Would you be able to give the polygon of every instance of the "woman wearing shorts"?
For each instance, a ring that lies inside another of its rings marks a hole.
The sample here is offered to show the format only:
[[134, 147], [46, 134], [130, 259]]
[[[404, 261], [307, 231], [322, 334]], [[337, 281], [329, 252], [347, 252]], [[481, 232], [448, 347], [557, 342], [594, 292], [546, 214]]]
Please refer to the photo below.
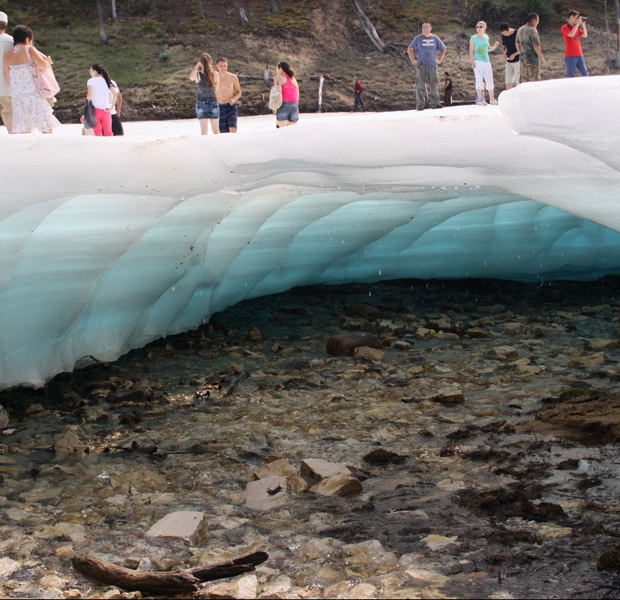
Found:
[[219, 82], [219, 75], [212, 65], [212, 61], [211, 57], [208, 53], [204, 52], [194, 67], [190, 74], [189, 79], [197, 83], [196, 114], [200, 124], [201, 135], [207, 135], [209, 122], [212, 130], [214, 134], [219, 134], [219, 120], [220, 112], [216, 93]]
[[470, 40], [470, 58], [475, 77], [475, 84], [477, 95], [476, 103], [483, 106], [487, 105], [485, 98], [484, 88], [485, 84], [489, 94], [490, 104], [497, 104], [494, 95], [494, 85], [492, 69], [488, 52], [496, 49], [499, 45], [499, 41], [496, 41], [494, 45], [490, 46], [489, 41], [489, 37], [486, 33], [487, 24], [483, 21], [479, 21], [476, 26], [477, 33]]
[[299, 86], [297, 81], [294, 76], [294, 71], [286, 61], [279, 61], [276, 66], [276, 75], [274, 79], [274, 84], [281, 84], [283, 103], [276, 113], [276, 127], [283, 127], [297, 123], [299, 119], [299, 110], [298, 106], [299, 98]]

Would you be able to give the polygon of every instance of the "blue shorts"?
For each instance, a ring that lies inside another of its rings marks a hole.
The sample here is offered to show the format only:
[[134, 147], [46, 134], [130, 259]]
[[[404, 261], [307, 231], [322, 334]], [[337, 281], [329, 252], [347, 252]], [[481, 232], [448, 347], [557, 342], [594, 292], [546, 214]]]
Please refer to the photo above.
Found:
[[277, 110], [276, 117], [276, 121], [288, 121], [294, 123], [298, 122], [299, 118], [299, 111], [298, 104], [291, 102], [287, 101], [282, 103], [282, 106]]
[[219, 119], [220, 114], [219, 103], [215, 100], [196, 100], [196, 115], [198, 119]]
[[229, 102], [224, 104], [219, 104], [220, 115], [219, 118], [220, 119], [219, 123], [220, 133], [225, 133], [230, 131], [230, 128], [237, 128], [238, 106], [235, 102], [232, 106]]

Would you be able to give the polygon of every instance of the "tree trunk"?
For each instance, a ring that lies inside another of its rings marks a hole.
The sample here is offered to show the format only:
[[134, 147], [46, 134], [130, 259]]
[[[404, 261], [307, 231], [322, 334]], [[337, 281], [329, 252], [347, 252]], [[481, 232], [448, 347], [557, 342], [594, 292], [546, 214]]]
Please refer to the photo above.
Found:
[[149, 13], [151, 14], [155, 14], [156, 11], [155, 0], [150, 0], [150, 6]]
[[111, 0], [111, 16], [112, 20], [116, 20], [117, 18], [116, 4], [116, 0]]
[[204, 19], [206, 18], [204, 11], [203, 3], [202, 0], [198, 0], [199, 4], [200, 14], [201, 18]]
[[239, 18], [242, 25], [246, 26], [249, 24], [249, 20], [246, 14], [246, 12], [244, 8], [240, 8], [239, 11]]
[[275, 13], [278, 12], [279, 8], [278, 4], [278, 0], [270, 0], [270, 7], [269, 9], [271, 13]]
[[376, 48], [381, 52], [385, 52], [385, 45], [380, 38], [376, 30], [360, 6], [358, 0], [350, 0], [353, 8], [357, 16], [361, 23], [364, 30]]
[[105, 30], [101, 0], [96, 0], [97, 15], [98, 21], [101, 40], [102, 43], [106, 44], [108, 40]]

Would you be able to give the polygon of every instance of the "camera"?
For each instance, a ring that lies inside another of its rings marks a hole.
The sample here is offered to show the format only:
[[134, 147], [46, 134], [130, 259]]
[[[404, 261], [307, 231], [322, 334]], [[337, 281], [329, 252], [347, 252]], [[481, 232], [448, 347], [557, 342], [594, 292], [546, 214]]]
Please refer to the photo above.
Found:
[[582, 22], [587, 22], [588, 18], [587, 20], [587, 17], [581, 17]]

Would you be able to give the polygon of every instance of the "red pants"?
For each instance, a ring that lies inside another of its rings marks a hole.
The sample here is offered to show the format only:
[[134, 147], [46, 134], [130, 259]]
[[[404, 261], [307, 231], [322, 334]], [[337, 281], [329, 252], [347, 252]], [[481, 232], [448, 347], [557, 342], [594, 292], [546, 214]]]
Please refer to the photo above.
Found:
[[111, 112], [99, 108], [95, 108], [95, 114], [97, 121], [97, 123], [94, 129], [94, 136], [112, 136], [112, 117]]

